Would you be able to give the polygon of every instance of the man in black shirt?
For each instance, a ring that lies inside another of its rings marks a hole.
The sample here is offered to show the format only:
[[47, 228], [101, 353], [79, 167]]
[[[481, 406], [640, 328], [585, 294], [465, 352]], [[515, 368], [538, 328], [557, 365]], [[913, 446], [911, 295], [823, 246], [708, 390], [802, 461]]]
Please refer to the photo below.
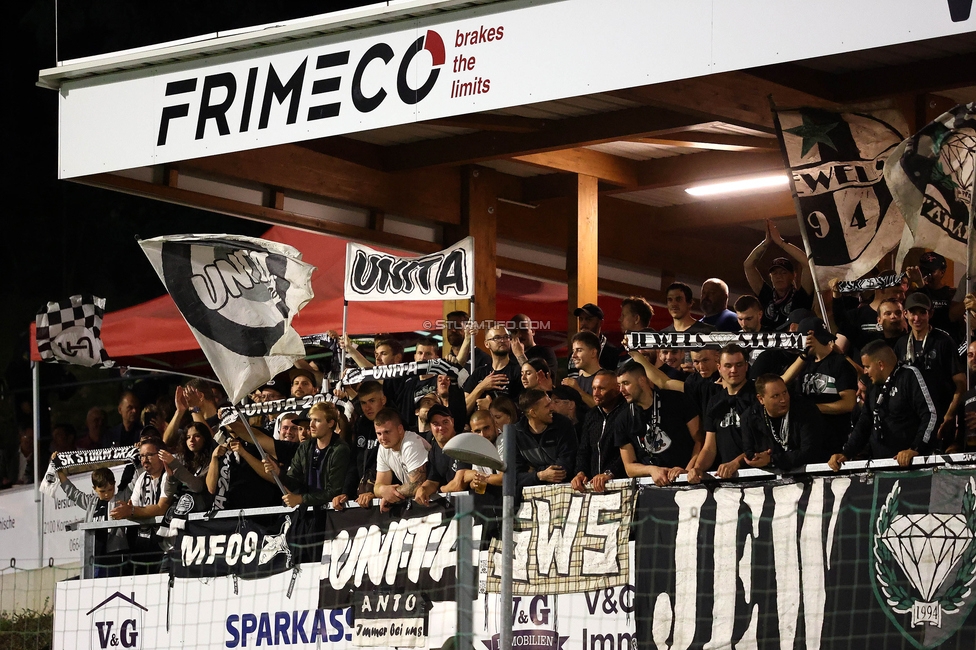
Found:
[[647, 300], [641, 296], [631, 296], [621, 301], [621, 313], [619, 320], [621, 331], [625, 334], [632, 332], [645, 331], [653, 331], [650, 327], [650, 322], [654, 314], [653, 308]]
[[450, 410], [441, 404], [436, 404], [427, 411], [427, 419], [430, 425], [432, 441], [428, 456], [426, 481], [415, 491], [414, 500], [421, 505], [429, 505], [430, 497], [439, 490], [446, 493], [464, 490], [466, 487], [463, 483], [463, 470], [472, 468], [470, 464], [459, 461], [448, 456], [443, 452], [443, 448], [455, 435], [454, 420]]
[[553, 412], [551, 399], [540, 389], [528, 389], [520, 395], [519, 406], [524, 415], [516, 425], [516, 438], [518, 450], [517, 471], [518, 487], [565, 482], [568, 477], [574, 474], [577, 451], [576, 433], [571, 422], [563, 416]]
[[783, 471], [788, 471], [816, 460], [821, 448], [820, 442], [824, 436], [822, 418], [813, 404], [801, 397], [791, 397], [786, 384], [781, 377], [767, 373], [756, 380], [755, 385], [758, 402], [742, 418], [742, 438], [746, 464], [755, 468], [771, 467]]
[[[532, 358], [539, 358], [545, 361], [553, 373], [557, 370], [558, 363], [555, 353], [551, 347], [536, 344], [531, 320], [526, 314], [516, 314], [511, 319], [516, 328], [512, 333], [512, 353], [518, 361], [520, 366]], [[490, 359], [486, 362], [490, 363]]]
[[491, 364], [477, 368], [463, 385], [468, 416], [477, 409], [477, 400], [486, 395], [507, 394], [516, 404], [523, 389], [520, 366], [511, 355], [511, 336], [505, 327], [493, 327], [487, 331], [485, 342], [492, 359]]
[[947, 263], [945, 257], [935, 252], [927, 252], [920, 255], [918, 267], [911, 267], [907, 269], [911, 286], [910, 291], [922, 293], [928, 297], [932, 305], [931, 322], [932, 326], [949, 334], [958, 345], [963, 333], [959, 322], [962, 312], [958, 310], [957, 319], [952, 317], [952, 304], [957, 290], [946, 282]]
[[938, 415], [920, 370], [914, 366], [899, 363], [893, 350], [879, 340], [866, 345], [862, 353], [862, 365], [872, 382], [861, 415], [841, 453], [833, 455], [828, 462], [833, 471], [838, 471], [842, 463], [854, 457], [870, 444], [870, 458], [895, 458], [902, 467], [908, 466], [914, 457], [928, 452], [932, 444]]
[[601, 369], [599, 358], [599, 339], [592, 332], [582, 331], [572, 337], [571, 344], [571, 353], [574, 368], [577, 374], [564, 378], [561, 383], [565, 386], [572, 388], [578, 392], [586, 405], [591, 408], [596, 404], [592, 396], [592, 383], [596, 372]]
[[577, 454], [576, 467], [577, 473], [571, 482], [573, 488], [579, 491], [583, 491], [588, 481], [596, 492], [603, 492], [607, 481], [626, 476], [619, 449], [614, 443], [617, 429], [626, 418], [627, 402], [620, 393], [615, 373], [601, 368], [593, 378], [592, 391], [597, 406], [588, 412], [584, 421]]
[[123, 391], [118, 404], [118, 412], [123, 420], [119, 424], [109, 429], [106, 436], [108, 446], [129, 446], [138, 441], [142, 426], [139, 418], [140, 412], [140, 402], [133, 391]]
[[[799, 355], [793, 350], [777, 348], [760, 350], [753, 350], [753, 355], [749, 372], [750, 379], [754, 380], [764, 374], [774, 374], [781, 375], [792, 365]], [[786, 332], [799, 332], [799, 323], [806, 319], [815, 317], [814, 313], [808, 309], [794, 309], [786, 318]]]
[[[744, 262], [744, 271], [751, 288], [757, 295], [763, 306], [764, 316], [764, 329], [771, 331], [784, 330], [786, 326], [786, 318], [793, 309], [801, 308], [812, 309], [814, 288], [811, 274], [807, 271], [808, 261], [803, 251], [794, 245], [785, 242], [775, 225], [767, 221], [766, 238], [750, 254]], [[775, 244], [790, 256], [775, 258], [768, 270], [769, 283], [767, 284], [758, 268], [758, 262], [771, 243]]]
[[682, 380], [671, 378], [669, 374], [662, 369], [656, 367], [637, 351], [631, 351], [630, 355], [633, 360], [642, 365], [650, 382], [658, 389], [682, 392], [687, 396], [699, 417], [703, 417], [708, 403], [715, 394], [721, 391], [721, 385], [716, 382], [719, 378], [718, 369], [719, 351], [710, 349], [694, 350], [691, 354], [695, 372], [688, 375]]
[[574, 310], [574, 314], [578, 319], [579, 331], [589, 331], [596, 335], [600, 343], [600, 350], [599, 359], [601, 367], [611, 370], [615, 370], [621, 353], [620, 349], [608, 343], [606, 336], [602, 334], [602, 323], [604, 319], [604, 311], [598, 306], [590, 302]]
[[715, 330], [714, 326], [695, 319], [691, 313], [693, 302], [693, 294], [690, 286], [680, 282], [675, 282], [667, 287], [666, 294], [667, 308], [673, 320], [672, 324], [664, 328], [662, 332], [709, 333]]
[[721, 389], [713, 395], [706, 407], [703, 422], [705, 437], [702, 449], [687, 473], [689, 483], [699, 483], [703, 475], [718, 462], [717, 473], [718, 478], [731, 478], [745, 461], [741, 429], [741, 417], [754, 405], [756, 396], [754, 385], [748, 376], [748, 365], [746, 361], [746, 351], [736, 344], [729, 344], [720, 352], [719, 371], [721, 379]]
[[848, 439], [851, 427], [850, 414], [856, 404], [857, 372], [845, 356], [834, 349], [835, 336], [827, 330], [822, 320], [816, 317], [803, 319], [797, 330], [806, 334], [805, 350], [783, 375], [784, 382], [793, 386], [795, 394], [803, 395], [814, 403], [823, 416], [825, 438], [816, 442], [828, 456], [840, 451]]
[[963, 399], [966, 388], [966, 381], [955, 342], [946, 332], [933, 327], [930, 323], [933, 305], [925, 293], [915, 292], [907, 298], [905, 306], [910, 327], [910, 332], [899, 340], [894, 349], [899, 359], [919, 369], [930, 393], [940, 418], [937, 428], [937, 437], [947, 443], [953, 438], [956, 412]]
[[832, 301], [831, 308], [838, 331], [846, 337], [852, 346], [858, 350], [871, 341], [879, 338], [880, 312], [882, 302], [892, 300], [903, 303], [905, 298], [905, 287], [901, 284], [874, 291], [870, 302], [862, 302], [854, 296], [840, 294], [836, 289], [839, 278], [829, 280], [829, 286], [832, 292]]
[[642, 366], [635, 362], [629, 362], [616, 371], [621, 393], [627, 401], [629, 422], [617, 430], [615, 443], [619, 448], [626, 472], [629, 477], [651, 476], [656, 485], [667, 485], [687, 469], [701, 448], [700, 418], [695, 414], [693, 405], [682, 393], [655, 390]]
[[457, 310], [447, 314], [446, 319], [447, 323], [446, 332], [447, 345], [443, 358], [451, 363], [465, 368], [469, 367], [471, 348], [474, 347], [475, 361], [475, 368], [489, 364], [491, 359], [488, 354], [473, 344], [473, 337], [466, 333], [465, 328], [470, 316], [464, 311]]
[[[976, 384], [966, 393], [964, 411], [964, 436], [961, 441], [961, 451], [976, 451]], [[976, 377], [976, 341], [970, 343], [967, 349], [967, 364], [970, 377]]]
[[368, 507], [372, 504], [373, 494], [372, 486], [375, 481], [377, 449], [378, 444], [374, 424], [374, 417], [387, 405], [387, 398], [384, 392], [384, 387], [376, 381], [371, 380], [362, 382], [357, 396], [360, 412], [352, 424], [351, 449], [353, 459], [347, 471], [343, 494], [336, 497], [332, 500], [333, 507], [338, 510], [343, 508], [347, 499], [354, 499], [362, 507]]

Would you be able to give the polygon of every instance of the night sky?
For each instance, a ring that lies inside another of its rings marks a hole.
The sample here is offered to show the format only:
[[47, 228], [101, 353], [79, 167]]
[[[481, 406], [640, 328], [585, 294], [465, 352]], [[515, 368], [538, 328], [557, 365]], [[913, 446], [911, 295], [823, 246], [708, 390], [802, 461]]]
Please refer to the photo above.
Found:
[[2, 306], [0, 310], [0, 366], [4, 380], [2, 397], [29, 384], [26, 360], [28, 327], [42, 304], [78, 293], [89, 293], [106, 298], [109, 312], [133, 305], [163, 294], [164, 289], [134, 239], [188, 232], [222, 232], [257, 235], [267, 230], [267, 225], [57, 180], [57, 93], [35, 86], [38, 70], [54, 66], [56, 57], [65, 60], [217, 31], [330, 11], [369, 3], [240, 0], [208, 2], [175, 0], [164, 3], [139, 3], [117, 0], [58, 1], [57, 40], [54, 0], [7, 4], [4, 75], [4, 216]]

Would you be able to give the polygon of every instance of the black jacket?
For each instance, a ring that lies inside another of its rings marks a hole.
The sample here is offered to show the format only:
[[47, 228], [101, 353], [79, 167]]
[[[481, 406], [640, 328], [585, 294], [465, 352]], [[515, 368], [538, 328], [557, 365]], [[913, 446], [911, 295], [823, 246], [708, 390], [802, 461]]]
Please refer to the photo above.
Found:
[[589, 478], [608, 471], [616, 478], [621, 478], [626, 476], [619, 449], [614, 443], [616, 429], [631, 421], [626, 415], [627, 403], [623, 396], [619, 396], [607, 413], [600, 407], [590, 409], [583, 422], [582, 430], [577, 451], [575, 473], [582, 472]]
[[577, 453], [577, 440], [574, 426], [568, 418], [557, 413], [553, 413], [553, 421], [544, 431], [538, 434], [531, 431], [527, 420], [524, 416], [516, 425], [517, 457], [518, 487], [544, 484], [537, 478], [537, 473], [553, 465], [562, 466], [566, 472], [566, 482], [575, 475], [575, 464]]
[[[898, 364], [884, 386], [872, 385], [869, 389], [865, 405], [842, 452], [847, 458], [853, 458], [870, 443], [870, 458], [894, 458], [900, 451], [911, 449], [923, 455], [929, 450], [939, 419], [934, 403], [919, 369], [905, 364]], [[878, 421], [875, 427], [875, 417]]]
[[821, 414], [815, 405], [804, 397], [791, 395], [788, 428], [785, 447], [775, 439], [769, 427], [769, 423], [764, 406], [757, 401], [743, 416], [741, 428], [744, 452], [748, 458], [752, 458], [754, 454], [768, 449], [772, 450], [771, 463], [774, 468], [785, 472], [817, 460], [824, 435], [824, 428]]

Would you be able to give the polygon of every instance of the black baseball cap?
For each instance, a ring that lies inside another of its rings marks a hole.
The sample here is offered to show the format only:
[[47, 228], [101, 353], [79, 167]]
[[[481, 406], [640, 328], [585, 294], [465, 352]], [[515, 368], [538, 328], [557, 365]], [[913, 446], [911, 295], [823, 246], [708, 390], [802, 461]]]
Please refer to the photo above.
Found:
[[945, 270], [947, 267], [947, 263], [945, 257], [935, 252], [926, 252], [920, 256], [918, 265], [921, 270], [926, 272], [931, 273], [937, 270]]
[[258, 390], [274, 390], [283, 396], [286, 396], [290, 394], [291, 379], [290, 375], [288, 371], [284, 371], [277, 374]]
[[603, 321], [604, 317], [604, 311], [598, 306], [592, 303], [588, 303], [575, 309], [574, 314], [577, 317], [587, 316], [588, 317], [596, 317]]
[[795, 269], [792, 261], [785, 257], [779, 257], [774, 259], [770, 267], [769, 268], [769, 272], [771, 272], [776, 268], [781, 268], [791, 273], [795, 273]]
[[916, 291], [908, 296], [905, 302], [904, 307], [905, 311], [909, 311], [914, 308], [923, 308], [928, 311], [933, 311], [932, 303], [929, 297], [924, 293], [920, 291]]
[[453, 416], [448, 408], [442, 404], [438, 403], [430, 407], [427, 412], [427, 421], [429, 422], [435, 416], [442, 416], [449, 417], [453, 419]]
[[299, 376], [304, 376], [308, 378], [312, 385], [318, 387], [319, 383], [315, 375], [311, 370], [304, 368], [293, 368], [288, 371], [289, 383], [289, 387], [286, 393], [290, 393], [290, 387], [292, 382]]
[[835, 340], [836, 336], [828, 331], [823, 321], [819, 318], [815, 316], [802, 320], [798, 325], [798, 332], [805, 334], [813, 331], [813, 335], [821, 344], [826, 345]]
[[[798, 308], [790, 311], [786, 320], [786, 326], [794, 324], [800, 325], [805, 320], [812, 318], [817, 318], [814, 312], [808, 309], [802, 308]], [[801, 331], [808, 331], [801, 328]]]

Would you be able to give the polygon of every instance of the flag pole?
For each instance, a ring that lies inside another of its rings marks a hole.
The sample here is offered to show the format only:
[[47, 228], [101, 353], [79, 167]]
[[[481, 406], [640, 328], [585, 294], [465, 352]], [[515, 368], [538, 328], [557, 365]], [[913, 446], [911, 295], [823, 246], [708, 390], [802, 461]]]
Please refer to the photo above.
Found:
[[[341, 335], [345, 341], [348, 337], [347, 328], [348, 302], [349, 301], [344, 299], [342, 321], [342, 331]], [[341, 351], [340, 366], [340, 379], [345, 368], [346, 354], [346, 346], [343, 345], [339, 347]]]
[[808, 235], [803, 218], [803, 212], [799, 200], [786, 148], [781, 125], [773, 98], [771, 93], [768, 98], [771, 111], [773, 115], [774, 125], [784, 164], [788, 176], [791, 193], [797, 217], [799, 229], [804, 246], [810, 273], [820, 309], [822, 318], [828, 330], [831, 331], [830, 319], [826, 309], [822, 293], [819, 284]]
[[[473, 327], [469, 333], [470, 338], [469, 349], [469, 362], [470, 372], [473, 377], [475, 370], [475, 348], [476, 340]], [[475, 298], [473, 292], [470, 298], [469, 319], [471, 323], [475, 323]]]
[[40, 491], [40, 469], [39, 465], [40, 429], [41, 416], [40, 411], [40, 362], [31, 360], [32, 380], [32, 414], [33, 436], [33, 469], [34, 489], [35, 511], [37, 519], [38, 567], [43, 567], [43, 536], [44, 532], [43, 509], [43, 502]]
[[[976, 252], [976, 243], [973, 236], [974, 218], [974, 213], [976, 213], [976, 177], [974, 177], [973, 187], [971, 189], [969, 212], [969, 222], [967, 234], [967, 255], [966, 278], [966, 295], [972, 294], [973, 290], [973, 283], [972, 279], [974, 252]], [[968, 347], [972, 342], [972, 336], [971, 317], [969, 309], [965, 309], [965, 316], [966, 337], [968, 353]], [[971, 373], [967, 371], [967, 390], [972, 387], [972, 382]]]
[[[254, 433], [247, 419], [236, 404], [233, 407], [239, 418], [243, 423], [250, 437], [258, 452], [262, 462], [267, 459], [267, 455], [263, 448], [258, 442]], [[279, 488], [283, 496], [289, 493], [282, 484], [278, 475], [272, 473], [271, 475], [274, 481]]]

